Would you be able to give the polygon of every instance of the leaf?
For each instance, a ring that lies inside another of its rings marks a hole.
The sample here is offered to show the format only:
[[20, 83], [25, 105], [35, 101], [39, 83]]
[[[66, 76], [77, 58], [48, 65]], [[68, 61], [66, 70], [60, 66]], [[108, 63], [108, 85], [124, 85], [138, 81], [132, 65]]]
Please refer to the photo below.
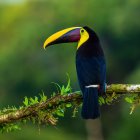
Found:
[[31, 96], [29, 100], [30, 100], [30, 105], [33, 105], [34, 104], [34, 100]]
[[131, 104], [133, 103], [133, 99], [129, 97], [125, 97], [125, 101]]
[[129, 108], [131, 108], [130, 115], [134, 112], [136, 106], [134, 105], [133, 105]]
[[38, 103], [38, 98], [39, 97], [35, 96], [34, 103]]
[[35, 95], [34, 99], [30, 97], [30, 105], [32, 105], [38, 103], [38, 97], [36, 96]]
[[64, 111], [62, 109], [58, 109], [56, 112], [57, 115], [61, 117], [64, 117]]
[[71, 89], [70, 82], [71, 84], [69, 74], [67, 74], [68, 78], [68, 82], [66, 87], [65, 90], [66, 94], [68, 92], [71, 92]]
[[47, 100], [47, 96], [43, 94], [45, 93], [43, 91], [42, 94], [39, 94], [41, 99], [40, 101], [46, 102], [45, 101]]
[[104, 98], [100, 96], [98, 100], [100, 105], [105, 104], [105, 102]]
[[76, 117], [76, 115], [78, 111], [78, 107], [74, 107], [74, 108], [73, 112], [72, 117]]
[[25, 97], [23, 103], [25, 106], [28, 106], [29, 102], [27, 97]]
[[72, 106], [72, 105], [73, 104], [69, 103], [65, 105], [67, 106], [66, 107], [68, 108]]
[[61, 88], [61, 95], [64, 95], [65, 93], [65, 89], [64, 84]]
[[58, 91], [58, 93], [61, 92], [61, 86], [58, 84], [54, 82], [50, 82], [55, 85]]

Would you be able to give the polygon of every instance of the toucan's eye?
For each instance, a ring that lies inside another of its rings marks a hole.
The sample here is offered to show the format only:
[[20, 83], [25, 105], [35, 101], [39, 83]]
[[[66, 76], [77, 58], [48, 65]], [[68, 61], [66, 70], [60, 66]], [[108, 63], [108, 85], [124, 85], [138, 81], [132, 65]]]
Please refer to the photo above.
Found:
[[81, 32], [82, 33], [85, 31], [82, 29]]

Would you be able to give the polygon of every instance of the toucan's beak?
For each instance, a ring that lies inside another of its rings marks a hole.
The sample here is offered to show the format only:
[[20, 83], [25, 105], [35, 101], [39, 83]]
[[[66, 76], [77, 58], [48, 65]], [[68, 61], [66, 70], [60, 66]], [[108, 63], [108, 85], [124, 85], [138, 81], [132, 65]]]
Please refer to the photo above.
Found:
[[80, 39], [80, 31], [81, 27], [71, 27], [73, 28], [68, 28], [55, 33], [56, 34], [54, 34], [48, 38], [46, 40], [43, 46], [44, 49], [49, 46], [55, 44], [63, 43], [72, 42], [78, 42]]

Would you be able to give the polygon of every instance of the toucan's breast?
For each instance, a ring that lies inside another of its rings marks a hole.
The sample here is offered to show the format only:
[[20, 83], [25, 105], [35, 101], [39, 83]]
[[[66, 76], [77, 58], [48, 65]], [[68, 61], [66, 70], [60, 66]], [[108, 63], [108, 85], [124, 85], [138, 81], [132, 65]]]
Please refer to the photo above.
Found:
[[85, 57], [91, 57], [96, 56], [94, 57], [100, 56], [104, 56], [104, 55], [103, 51], [99, 42], [93, 42], [89, 40], [89, 41], [86, 42], [79, 47], [76, 53], [76, 55], [79, 55]]
[[78, 49], [76, 55], [76, 66], [77, 74], [80, 86], [82, 91], [84, 91], [85, 86], [96, 84], [103, 84], [105, 82], [106, 76], [106, 67], [105, 60], [102, 48], [98, 45], [97, 47], [95, 44], [92, 46], [88, 46], [92, 44], [89, 43], [89, 44], [86, 43]]

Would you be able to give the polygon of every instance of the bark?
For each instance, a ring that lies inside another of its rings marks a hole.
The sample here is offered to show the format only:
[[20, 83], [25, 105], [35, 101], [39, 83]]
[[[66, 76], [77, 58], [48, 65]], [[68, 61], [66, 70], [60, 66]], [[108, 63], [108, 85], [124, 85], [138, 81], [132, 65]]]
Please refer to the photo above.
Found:
[[[9, 123], [13, 123], [20, 120], [28, 118], [28, 117], [32, 117], [36, 116], [38, 111], [41, 110], [45, 110], [52, 109], [56, 106], [58, 106], [63, 103], [70, 103], [74, 102], [81, 103], [82, 101], [82, 94], [80, 94], [80, 90], [79, 92], [75, 92], [64, 95], [61, 95], [59, 94], [49, 99], [45, 102], [41, 102], [27, 107], [24, 107], [15, 111], [9, 113], [3, 114], [0, 115], [0, 125]], [[140, 92], [140, 85], [122, 84], [110, 84], [112, 85], [107, 85], [106, 92], [108, 94], [110, 94], [115, 92], [117, 94], [132, 94], [136, 93], [139, 94]], [[48, 120], [51, 124], [55, 124], [55, 119], [48, 118]], [[95, 85], [91, 85], [89, 86], [95, 88]]]

